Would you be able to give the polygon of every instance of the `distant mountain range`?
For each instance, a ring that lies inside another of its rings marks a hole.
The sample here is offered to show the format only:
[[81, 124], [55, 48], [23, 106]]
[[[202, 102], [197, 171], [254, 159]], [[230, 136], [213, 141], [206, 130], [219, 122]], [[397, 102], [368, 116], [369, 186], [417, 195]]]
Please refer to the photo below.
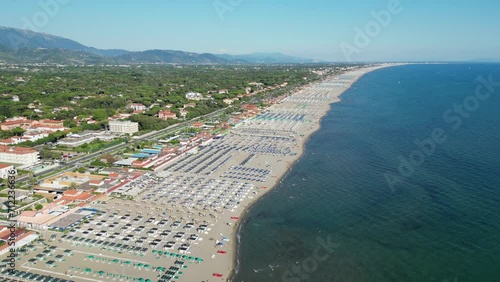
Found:
[[26, 30], [4, 27], [0, 27], [0, 61], [15, 63], [43, 63], [66, 64], [115, 64], [166, 63], [189, 64], [275, 64], [298, 63], [315, 63], [315, 60], [290, 56], [279, 53], [257, 53], [242, 55], [199, 53], [169, 50], [150, 50], [135, 52], [119, 49], [111, 49], [107, 50], [86, 46], [73, 40], [57, 36]]

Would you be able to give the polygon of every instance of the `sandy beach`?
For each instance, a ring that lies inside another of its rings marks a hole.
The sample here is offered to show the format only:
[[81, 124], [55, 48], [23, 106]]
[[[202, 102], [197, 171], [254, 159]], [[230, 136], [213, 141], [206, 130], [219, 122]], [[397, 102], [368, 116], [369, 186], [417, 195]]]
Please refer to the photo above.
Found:
[[321, 81], [308, 86], [264, 110], [258, 115], [240, 123], [227, 134], [198, 149], [197, 153], [187, 154], [174, 163], [165, 164], [154, 173], [144, 175], [129, 185], [130, 189], [139, 191], [133, 200], [112, 198], [105, 202], [94, 203], [89, 207], [100, 212], [66, 233], [56, 232], [47, 232], [44, 237], [51, 240], [29, 246], [31, 251], [22, 254], [18, 260], [18, 270], [61, 278], [65, 281], [230, 281], [237, 266], [237, 234], [248, 208], [277, 185], [303, 153], [305, 144], [310, 136], [320, 128], [320, 121], [330, 108], [330, 104], [340, 101], [340, 95], [366, 73], [389, 65], [353, 70]]

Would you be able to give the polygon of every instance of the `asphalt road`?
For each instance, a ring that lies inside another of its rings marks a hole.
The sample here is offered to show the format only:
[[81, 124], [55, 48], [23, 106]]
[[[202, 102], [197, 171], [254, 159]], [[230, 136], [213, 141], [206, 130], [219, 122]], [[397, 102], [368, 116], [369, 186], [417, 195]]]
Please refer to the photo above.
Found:
[[[97, 157], [104, 154], [115, 152], [124, 147], [125, 143], [121, 143], [111, 147], [92, 153], [75, 158], [75, 159], [60, 163], [60, 166], [45, 171], [38, 175], [44, 175], [49, 174], [57, 170], [66, 171], [72, 170], [78, 167], [80, 164], [88, 162]], [[223, 113], [227, 108], [224, 108], [203, 116], [198, 117], [185, 122], [173, 125], [160, 130], [147, 133], [137, 137], [131, 139], [129, 142], [133, 143], [142, 141], [147, 140], [155, 140], [168, 133], [171, 131], [179, 130], [192, 124], [197, 120], [207, 118], [211, 118], [219, 115]], [[23, 182], [29, 180], [32, 176], [26, 175], [17, 179], [18, 182]]]

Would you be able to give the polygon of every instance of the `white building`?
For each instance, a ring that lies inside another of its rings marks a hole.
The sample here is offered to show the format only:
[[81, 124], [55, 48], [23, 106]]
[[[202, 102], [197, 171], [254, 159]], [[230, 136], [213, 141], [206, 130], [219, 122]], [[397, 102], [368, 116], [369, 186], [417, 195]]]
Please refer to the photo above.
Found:
[[12, 137], [0, 140], [0, 145], [11, 146], [9, 145], [14, 145], [20, 143], [24, 141], [26, 141], [21, 138], [16, 136], [14, 136]]
[[39, 162], [39, 152], [31, 148], [23, 147], [12, 147], [0, 145], [0, 162], [11, 163], [16, 164], [20, 164], [24, 166], [29, 166]]
[[25, 132], [23, 135], [23, 141], [31, 141], [33, 142], [38, 140], [49, 136], [49, 132], [41, 132], [34, 131], [30, 132]]
[[[13, 165], [9, 164], [6, 164], [0, 163], [0, 178], [5, 179], [10, 175], [9, 171], [14, 170], [15, 170]], [[17, 170], [16, 173], [14, 174], [17, 174]]]
[[201, 93], [196, 92], [189, 92], [185, 94], [186, 99], [191, 100], [200, 100], [204, 97], [203, 96]]
[[128, 105], [127, 104], [127, 108], [130, 108], [134, 110], [135, 111], [144, 111], [148, 108], [146, 106], [140, 103], [132, 103]]
[[139, 131], [139, 126], [137, 122], [127, 121], [120, 121], [114, 120], [116, 121], [110, 121], [109, 123], [109, 127], [110, 131], [114, 133], [125, 134], [132, 134]]
[[188, 113], [188, 111], [184, 109], [180, 109], [179, 112], [180, 116], [182, 117], [186, 117]]
[[225, 98], [227, 99], [223, 99], [223, 101], [224, 103], [229, 105], [233, 104], [234, 100], [233, 102], [233, 99]]

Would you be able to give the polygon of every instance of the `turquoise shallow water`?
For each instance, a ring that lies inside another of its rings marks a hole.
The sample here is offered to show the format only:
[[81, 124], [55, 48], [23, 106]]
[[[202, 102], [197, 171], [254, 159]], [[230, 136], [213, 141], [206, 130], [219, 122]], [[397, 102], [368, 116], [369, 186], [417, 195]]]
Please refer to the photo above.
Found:
[[[283, 180], [281, 184], [251, 208], [241, 232], [241, 243], [239, 247], [239, 269], [234, 281], [445, 281], [453, 282], [474, 281], [500, 281], [500, 86], [496, 86], [496, 92], [475, 105], [473, 96], [480, 76], [500, 82], [500, 64], [451, 64], [447, 65], [409, 65], [383, 69], [367, 74], [342, 96], [343, 101], [335, 104], [322, 121], [322, 128], [313, 135], [306, 145], [306, 152]], [[414, 142], [429, 138], [438, 127], [447, 138], [415, 168], [412, 175], [403, 176], [398, 172], [399, 156], [407, 157], [419, 148]], [[445, 122], [443, 115], [456, 104], [461, 104], [466, 100], [470, 115], [458, 124], [458, 114], [452, 113]], [[387, 173], [401, 180], [391, 189], [383, 175]], [[331, 250], [322, 247], [328, 239], [335, 244]]]

